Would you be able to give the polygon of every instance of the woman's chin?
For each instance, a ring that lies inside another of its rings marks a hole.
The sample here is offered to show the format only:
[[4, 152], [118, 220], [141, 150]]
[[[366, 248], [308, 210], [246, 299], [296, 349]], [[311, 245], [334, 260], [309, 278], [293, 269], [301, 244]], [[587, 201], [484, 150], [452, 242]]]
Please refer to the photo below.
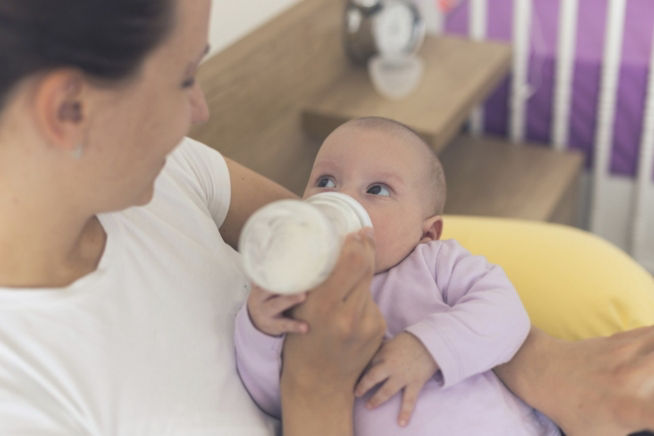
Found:
[[144, 206], [150, 203], [152, 200], [154, 196], [154, 185], [151, 185], [149, 189], [145, 190], [142, 194], [137, 200], [136, 206]]

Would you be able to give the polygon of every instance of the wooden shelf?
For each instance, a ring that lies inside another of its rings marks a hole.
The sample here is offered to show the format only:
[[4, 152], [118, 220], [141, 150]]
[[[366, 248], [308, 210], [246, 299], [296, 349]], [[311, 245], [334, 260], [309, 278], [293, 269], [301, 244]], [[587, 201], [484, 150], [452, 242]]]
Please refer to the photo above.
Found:
[[577, 203], [579, 191], [579, 176], [583, 167], [583, 157], [581, 153], [570, 151], [560, 152], [544, 146], [524, 144], [512, 144], [500, 139], [463, 136], [450, 145], [440, 156], [445, 170], [447, 182], [447, 197], [445, 212], [449, 214], [479, 215], [520, 218], [556, 222], [573, 225], [577, 224]]
[[210, 121], [192, 130], [193, 137], [217, 149], [227, 156], [278, 182], [299, 194], [303, 191], [319, 144], [306, 137], [300, 125], [301, 105], [317, 92], [328, 88], [349, 66], [342, 44], [343, 3], [333, 0], [313, 0], [298, 2], [206, 61], [200, 67], [198, 79], [205, 92], [211, 115]]
[[366, 116], [382, 116], [403, 122], [416, 130], [438, 151], [453, 138], [476, 104], [481, 102], [506, 74], [510, 66], [511, 48], [507, 43], [487, 41], [475, 41], [458, 37], [427, 37], [419, 54], [425, 63], [425, 73], [417, 89], [406, 98], [398, 101], [387, 100], [375, 92], [365, 68], [349, 66], [330, 86], [326, 86], [303, 105], [302, 124], [306, 132], [317, 140], [321, 140], [338, 125], [350, 119]]

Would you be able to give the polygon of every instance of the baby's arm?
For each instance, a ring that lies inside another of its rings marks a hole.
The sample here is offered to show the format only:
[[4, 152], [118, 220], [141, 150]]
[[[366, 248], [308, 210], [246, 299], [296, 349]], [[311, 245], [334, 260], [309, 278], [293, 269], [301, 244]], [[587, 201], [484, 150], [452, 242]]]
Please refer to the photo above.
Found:
[[416, 337], [409, 333], [401, 332], [389, 341], [385, 342], [375, 355], [355, 388], [355, 396], [360, 397], [378, 384], [384, 382], [366, 403], [367, 408], [373, 408], [383, 403], [402, 390], [402, 402], [398, 417], [398, 424], [403, 427], [408, 424], [419, 394], [425, 383], [434, 376], [438, 369], [436, 362], [425, 347]]
[[242, 381], [255, 401], [264, 411], [273, 416], [281, 417], [281, 402], [279, 394], [280, 388], [279, 380], [281, 369], [281, 352], [284, 338], [281, 334], [289, 332], [306, 332], [307, 324], [284, 316], [284, 311], [306, 299], [304, 294], [286, 297], [276, 296], [253, 286], [247, 304], [242, 307], [236, 317], [234, 338], [237, 368]]
[[436, 265], [435, 280], [444, 300], [451, 308], [447, 312], [434, 313], [406, 329], [418, 338], [438, 363], [444, 386], [451, 386], [466, 378], [486, 371], [511, 359], [526, 338], [530, 328], [530, 320], [515, 289], [501, 268], [491, 264], [482, 256], [474, 256], [453, 240], [442, 242], [434, 260]]
[[[435, 292], [441, 291], [444, 302], [451, 306], [450, 310], [433, 314], [415, 324], [385, 343], [376, 354], [356, 387], [355, 394], [360, 397], [377, 385], [382, 383], [366, 404], [371, 408], [377, 407], [402, 389], [403, 393], [398, 423], [403, 426], [408, 423], [420, 391], [426, 382], [436, 375], [448, 387], [470, 376], [481, 373], [509, 360], [517, 350], [527, 335], [531, 324], [516, 292], [501, 268], [490, 264], [482, 257], [471, 255], [455, 241], [444, 241], [435, 246], [417, 248], [427, 264], [436, 265], [434, 279], [436, 286]], [[423, 285], [433, 286], [433, 282]]]

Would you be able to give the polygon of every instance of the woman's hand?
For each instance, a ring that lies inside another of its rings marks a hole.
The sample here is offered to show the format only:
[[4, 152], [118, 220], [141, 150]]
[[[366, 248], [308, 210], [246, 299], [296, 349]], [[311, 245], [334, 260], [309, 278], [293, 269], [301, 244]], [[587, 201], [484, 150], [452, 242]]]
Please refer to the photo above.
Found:
[[357, 379], [380, 345], [385, 329], [385, 322], [371, 296], [370, 287], [374, 266], [374, 245], [368, 228], [358, 233], [349, 235], [345, 242], [334, 271], [326, 281], [309, 293], [306, 302], [293, 309], [293, 317], [309, 323], [309, 332], [305, 334], [289, 334], [284, 345], [282, 377], [282, 410], [284, 435], [349, 435], [352, 431], [353, 390]]
[[623, 435], [646, 429], [654, 429], [654, 327], [647, 327], [617, 334], [610, 337], [589, 339], [575, 342], [567, 342], [554, 339], [533, 328], [527, 341], [513, 360], [496, 371], [506, 384], [525, 400], [551, 417], [564, 431], [568, 436], [583, 435]]
[[606, 338], [595, 338], [568, 344], [568, 351], [562, 358], [567, 367], [567, 374], [561, 374], [569, 396], [569, 407], [559, 407], [555, 419], [568, 435], [621, 435], [645, 429], [654, 429], [654, 327], [648, 327], [622, 333]]

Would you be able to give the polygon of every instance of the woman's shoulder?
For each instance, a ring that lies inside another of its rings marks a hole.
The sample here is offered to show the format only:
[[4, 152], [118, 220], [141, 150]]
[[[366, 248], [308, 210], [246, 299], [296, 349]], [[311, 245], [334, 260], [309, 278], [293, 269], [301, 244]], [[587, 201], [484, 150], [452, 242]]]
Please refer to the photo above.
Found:
[[218, 215], [224, 215], [212, 210], [217, 208], [222, 210], [229, 205], [231, 189], [229, 172], [226, 161], [218, 151], [206, 145], [191, 138], [186, 137], [180, 143], [168, 156], [157, 187], [158, 191], [167, 191], [180, 189], [198, 200]]
[[167, 160], [166, 167], [174, 166], [178, 166], [188, 170], [192, 170], [204, 167], [209, 167], [214, 171], [216, 166], [221, 166], [225, 165], [225, 161], [220, 152], [200, 142], [189, 137], [184, 137], [173, 151], [168, 155]]
[[229, 208], [231, 193], [229, 172], [224, 158], [216, 151], [201, 143], [189, 138], [184, 138], [179, 144], [166, 158], [165, 164], [155, 183], [154, 194], [151, 201], [142, 207], [130, 208], [120, 213], [130, 219], [135, 219], [141, 216], [150, 221], [154, 217], [163, 220], [183, 221], [175, 225], [181, 225], [185, 222], [192, 222], [191, 216], [195, 216], [201, 220], [210, 216], [214, 226], [222, 224]]

